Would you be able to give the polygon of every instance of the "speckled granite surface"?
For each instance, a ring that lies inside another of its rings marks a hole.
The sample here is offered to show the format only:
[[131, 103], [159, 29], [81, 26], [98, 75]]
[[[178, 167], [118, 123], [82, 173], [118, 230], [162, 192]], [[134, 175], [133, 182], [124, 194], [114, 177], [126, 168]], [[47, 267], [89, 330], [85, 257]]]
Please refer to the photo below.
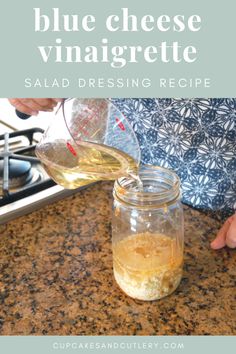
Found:
[[25, 216], [0, 227], [0, 335], [170, 335], [201, 335], [205, 334], [218, 335], [236, 334], [236, 250], [223, 249], [217, 252], [210, 250], [209, 245], [220, 225], [210, 218], [185, 207], [185, 257], [184, 276], [180, 286], [174, 294], [162, 300], [151, 302], [136, 301], [124, 295], [115, 283], [112, 272], [111, 233], [111, 209], [112, 199], [111, 195], [112, 183], [99, 183], [73, 196]]

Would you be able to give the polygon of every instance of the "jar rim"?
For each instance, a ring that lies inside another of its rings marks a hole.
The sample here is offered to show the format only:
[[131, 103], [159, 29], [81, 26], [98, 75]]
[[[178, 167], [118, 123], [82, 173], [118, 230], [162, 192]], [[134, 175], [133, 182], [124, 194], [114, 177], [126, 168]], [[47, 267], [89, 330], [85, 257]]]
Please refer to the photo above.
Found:
[[159, 182], [159, 191], [141, 191], [130, 187], [130, 185], [136, 183], [134, 178], [130, 177], [122, 177], [116, 180], [114, 186], [114, 197], [128, 204], [135, 205], [141, 205], [143, 206], [148, 205], [152, 205], [159, 206], [165, 204], [165, 205], [174, 202], [180, 195], [180, 180], [176, 173], [169, 169], [160, 166], [146, 165], [141, 165], [139, 171], [139, 175], [142, 182], [148, 181]]

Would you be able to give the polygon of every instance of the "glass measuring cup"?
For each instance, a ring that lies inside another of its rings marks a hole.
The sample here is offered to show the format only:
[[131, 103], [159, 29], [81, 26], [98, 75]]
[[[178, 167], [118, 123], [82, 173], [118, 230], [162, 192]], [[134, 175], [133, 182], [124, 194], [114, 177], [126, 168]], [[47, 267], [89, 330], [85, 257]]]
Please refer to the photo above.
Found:
[[66, 188], [73, 189], [100, 180], [114, 180], [120, 177], [134, 174], [135, 176], [140, 160], [140, 151], [138, 141], [128, 121], [118, 109], [108, 99], [86, 99], [75, 98], [65, 100], [62, 104], [51, 124], [36, 147], [36, 154], [40, 159], [49, 175], [59, 184]]

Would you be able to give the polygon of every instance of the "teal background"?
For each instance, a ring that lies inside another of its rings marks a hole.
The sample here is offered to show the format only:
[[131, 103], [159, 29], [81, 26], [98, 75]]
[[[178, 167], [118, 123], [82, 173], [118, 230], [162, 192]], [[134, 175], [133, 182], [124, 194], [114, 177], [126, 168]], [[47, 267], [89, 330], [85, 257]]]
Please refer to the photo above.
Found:
[[[2, 337], [0, 341], [0, 352], [6, 354], [15, 354], [17, 353], [32, 354], [72, 353], [100, 353], [135, 354], [142, 353], [153, 354], [163, 353], [200, 354], [198, 353], [207, 354], [220, 354], [224, 353], [231, 354], [235, 353], [235, 337], [203, 336], [202, 337], [196, 336], [159, 336], [155, 337], [141, 336], [130, 337], [122, 336], [100, 336], [93, 337], [89, 336], [67, 337], [69, 336], [40, 337]], [[103, 348], [99, 349], [79, 349], [79, 347], [72, 349], [71, 346], [84, 344], [89, 344], [94, 343], [103, 344], [113, 343], [115, 349], [107, 349]], [[146, 343], [158, 343], [158, 349], [138, 349], [138, 345], [142, 346]], [[116, 347], [122, 343], [136, 343], [136, 349], [121, 349]], [[165, 349], [167, 343], [169, 347], [174, 343], [178, 344], [179, 343], [184, 345], [183, 349]], [[68, 349], [53, 349], [54, 343], [63, 343], [68, 345]]]
[[[235, 0], [225, 0], [221, 2], [181, 0], [176, 1], [170, 0], [161, 1], [151, 0], [140, 2], [134, 0], [114, 2], [107, 0], [94, 1], [88, 0], [82, 2], [75, 0], [66, 1], [60, 0], [47, 0], [18, 2], [10, 0], [1, 3], [0, 24], [1, 53], [0, 60], [0, 97], [67, 97], [71, 96], [88, 97], [235, 97], [235, 69], [236, 47], [234, 42], [236, 4]], [[64, 45], [99, 45], [102, 38], [107, 38], [111, 46], [116, 45], [157, 45], [164, 40], [168, 42], [179, 41], [182, 46], [191, 45], [196, 46], [198, 53], [198, 60], [194, 63], [162, 63], [158, 61], [152, 64], [141, 62], [137, 64], [129, 64], [121, 69], [113, 69], [109, 64], [99, 63], [95, 64], [83, 63], [43, 63], [37, 49], [37, 45], [55, 45], [55, 38], [62, 38]], [[119, 14], [121, 7], [128, 7], [130, 14], [134, 14], [139, 17], [148, 14], [158, 17], [163, 14], [173, 15], [180, 14], [188, 15], [197, 14], [202, 17], [202, 29], [198, 32], [185, 31], [180, 33], [155, 31], [151, 32], [119, 32], [111, 33], [105, 29], [105, 19], [110, 14]], [[34, 33], [34, 7], [40, 7], [42, 12], [46, 14], [50, 12], [53, 7], [58, 7], [63, 14], [77, 14], [81, 15], [92, 14], [96, 16], [96, 29], [92, 32], [75, 32], [55, 33], [51, 32], [39, 33]], [[153, 85], [149, 88], [77, 88], [77, 81], [79, 77], [127, 78], [132, 77], [137, 78], [150, 77]], [[160, 77], [175, 78], [207, 77], [211, 79], [211, 88], [159, 88], [158, 81]], [[53, 78], [68, 78], [70, 82], [70, 88], [24, 88], [24, 81], [25, 77], [38, 78], [47, 78], [50, 83]]]

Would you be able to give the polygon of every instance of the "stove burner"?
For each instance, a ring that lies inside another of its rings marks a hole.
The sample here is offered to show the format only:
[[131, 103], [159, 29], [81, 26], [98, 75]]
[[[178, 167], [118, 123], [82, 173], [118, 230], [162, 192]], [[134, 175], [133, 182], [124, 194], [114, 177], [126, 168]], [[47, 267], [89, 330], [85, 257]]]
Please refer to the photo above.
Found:
[[[43, 133], [43, 130], [39, 128], [29, 129], [0, 135], [0, 140], [3, 140], [4, 144], [3, 151], [0, 151], [0, 206], [7, 204], [38, 192], [39, 191], [49, 187], [55, 185], [53, 181], [42, 173], [42, 169], [40, 167], [40, 160], [35, 155], [35, 145], [33, 145], [33, 137], [35, 133]], [[29, 145], [12, 150], [10, 148], [9, 140], [19, 136], [24, 136], [28, 139]]]
[[[2, 186], [0, 183], [0, 225], [5, 223], [17, 217], [31, 212], [50, 203], [73, 194], [87, 187], [87, 185], [74, 190], [70, 189], [65, 189], [61, 186], [57, 186], [55, 182], [48, 176], [40, 162], [35, 155], [35, 145], [33, 145], [33, 137], [34, 133], [43, 133], [43, 130], [39, 128], [34, 128], [25, 130], [13, 132], [9, 134], [0, 135], [0, 163], [2, 170], [0, 167], [0, 180], [2, 176]], [[19, 141], [25, 145], [17, 148], [13, 146], [12, 142]], [[18, 187], [11, 187], [16, 182], [25, 183], [25, 185]], [[21, 164], [23, 164], [18, 171], [17, 160]], [[31, 166], [30, 173], [28, 176], [28, 170]], [[8, 177], [13, 177], [9, 181]]]
[[[10, 189], [24, 186], [25, 185], [31, 181], [33, 176], [31, 169], [31, 163], [28, 161], [18, 160], [14, 159], [10, 159], [9, 162], [9, 187]], [[1, 160], [0, 163], [0, 175], [4, 176], [3, 175], [3, 170], [4, 166], [3, 161], [5, 160]], [[4, 186], [3, 185], [3, 181], [1, 177], [0, 179], [0, 187]]]

